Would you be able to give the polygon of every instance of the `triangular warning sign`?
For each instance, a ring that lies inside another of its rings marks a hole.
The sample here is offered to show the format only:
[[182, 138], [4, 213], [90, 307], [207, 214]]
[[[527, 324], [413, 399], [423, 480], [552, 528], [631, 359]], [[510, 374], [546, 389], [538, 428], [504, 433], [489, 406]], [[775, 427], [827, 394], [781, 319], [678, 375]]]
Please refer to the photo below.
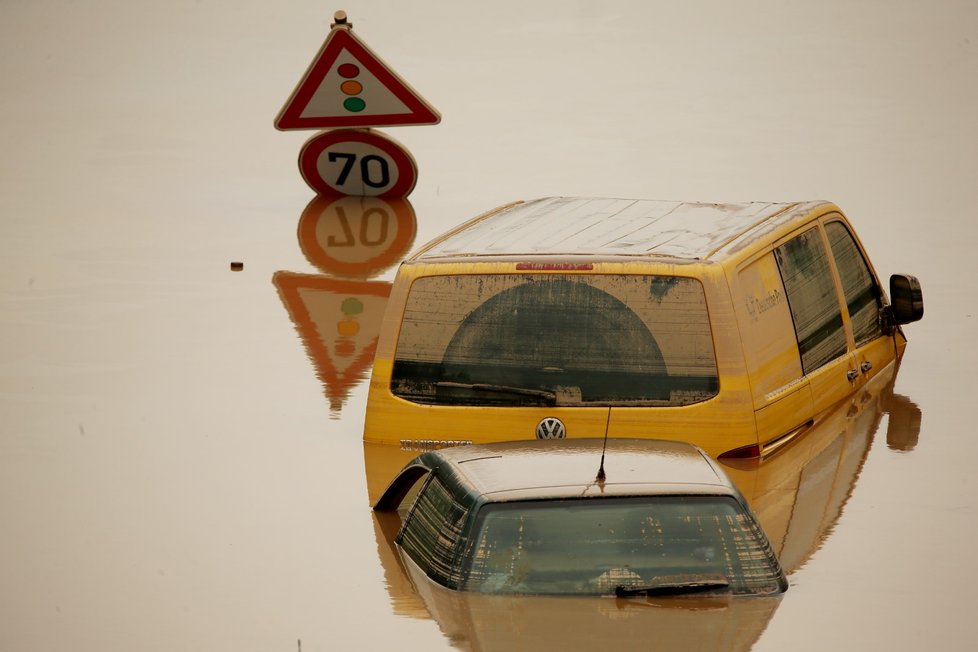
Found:
[[279, 130], [369, 127], [401, 125], [434, 124], [440, 121], [439, 113], [433, 108], [373, 53], [345, 26], [334, 26], [317, 56], [276, 119], [275, 125]]

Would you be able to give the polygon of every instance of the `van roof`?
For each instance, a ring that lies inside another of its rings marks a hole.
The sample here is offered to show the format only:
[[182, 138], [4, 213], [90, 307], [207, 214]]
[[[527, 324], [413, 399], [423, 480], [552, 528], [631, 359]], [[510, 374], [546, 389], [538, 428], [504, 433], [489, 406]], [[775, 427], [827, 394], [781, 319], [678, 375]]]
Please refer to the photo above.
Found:
[[471, 220], [426, 245], [410, 260], [423, 262], [427, 259], [484, 256], [579, 255], [665, 257], [705, 260], [716, 257], [720, 250], [805, 214], [824, 202], [771, 203], [767, 202], [732, 203], [709, 203], [626, 199], [550, 197], [506, 205]]

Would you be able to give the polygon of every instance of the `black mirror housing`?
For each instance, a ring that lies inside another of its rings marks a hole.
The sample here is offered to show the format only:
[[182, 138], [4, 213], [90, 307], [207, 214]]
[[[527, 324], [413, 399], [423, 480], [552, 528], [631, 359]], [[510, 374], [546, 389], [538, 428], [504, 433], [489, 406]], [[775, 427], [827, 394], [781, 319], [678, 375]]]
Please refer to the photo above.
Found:
[[890, 313], [895, 324], [904, 324], [920, 320], [924, 312], [921, 286], [917, 278], [906, 274], [895, 274], [890, 277]]

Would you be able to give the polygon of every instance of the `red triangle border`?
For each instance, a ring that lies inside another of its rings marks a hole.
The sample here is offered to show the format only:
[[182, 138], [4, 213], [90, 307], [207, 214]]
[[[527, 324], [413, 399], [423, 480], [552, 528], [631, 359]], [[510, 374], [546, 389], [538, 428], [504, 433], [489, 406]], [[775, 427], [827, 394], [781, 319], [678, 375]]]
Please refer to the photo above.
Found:
[[[340, 127], [370, 127], [404, 125], [436, 124], [441, 121], [439, 113], [414, 91], [374, 54], [348, 28], [333, 28], [316, 58], [277, 117], [275, 125], [278, 130], [321, 129]], [[343, 50], [347, 50], [388, 90], [410, 109], [410, 113], [366, 115], [346, 115], [303, 118], [302, 113]]]

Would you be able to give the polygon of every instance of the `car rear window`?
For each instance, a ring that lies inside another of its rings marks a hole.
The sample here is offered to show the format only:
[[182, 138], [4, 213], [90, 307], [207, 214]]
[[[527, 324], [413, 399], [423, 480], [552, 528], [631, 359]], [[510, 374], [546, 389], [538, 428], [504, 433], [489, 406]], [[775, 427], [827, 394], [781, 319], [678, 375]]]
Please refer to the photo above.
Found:
[[767, 539], [754, 520], [735, 499], [725, 496], [667, 496], [649, 497], [535, 501], [488, 504], [479, 512], [474, 539], [462, 588], [471, 591], [534, 594], [614, 594], [617, 587], [633, 588], [720, 578], [734, 594], [770, 594], [785, 590], [784, 576]]
[[717, 372], [708, 312], [702, 284], [691, 278], [638, 275], [501, 274], [421, 277], [413, 283], [406, 305], [394, 361], [391, 388], [395, 395], [419, 403], [447, 405], [672, 406], [698, 402], [714, 396], [718, 390]]

